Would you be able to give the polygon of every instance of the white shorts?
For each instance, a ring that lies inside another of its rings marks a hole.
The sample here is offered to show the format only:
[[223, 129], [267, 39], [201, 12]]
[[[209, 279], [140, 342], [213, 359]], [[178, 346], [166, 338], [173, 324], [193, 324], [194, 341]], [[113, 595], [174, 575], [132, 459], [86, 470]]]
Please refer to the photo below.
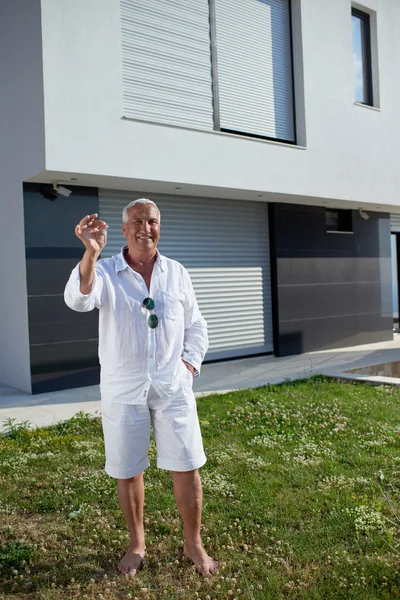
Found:
[[188, 384], [180, 387], [177, 393], [164, 401], [151, 386], [149, 391], [146, 405], [122, 404], [102, 399], [102, 420], [106, 459], [105, 471], [112, 477], [122, 479], [134, 477], [146, 469], [149, 465], [148, 453], [150, 440], [150, 424], [152, 424], [157, 448], [157, 468], [181, 472], [194, 470], [204, 465], [206, 461], [202, 441], [194, 394]]

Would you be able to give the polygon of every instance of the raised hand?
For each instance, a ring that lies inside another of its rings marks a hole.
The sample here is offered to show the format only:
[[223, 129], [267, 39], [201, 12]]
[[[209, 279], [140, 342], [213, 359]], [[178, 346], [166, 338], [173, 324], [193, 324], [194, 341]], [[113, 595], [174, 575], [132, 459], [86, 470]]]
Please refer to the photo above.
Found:
[[97, 253], [100, 253], [106, 245], [107, 236], [106, 231], [108, 228], [107, 222], [96, 219], [97, 213], [94, 214], [88, 215], [83, 218], [75, 228], [75, 234], [82, 242], [87, 250]]

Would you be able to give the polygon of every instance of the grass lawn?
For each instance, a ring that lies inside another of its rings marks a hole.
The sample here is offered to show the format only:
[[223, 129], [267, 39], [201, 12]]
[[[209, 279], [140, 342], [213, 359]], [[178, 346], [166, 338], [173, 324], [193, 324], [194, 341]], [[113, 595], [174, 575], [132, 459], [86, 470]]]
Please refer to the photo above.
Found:
[[5, 599], [160, 599], [244, 599], [265, 600], [296, 599], [400, 599], [400, 389], [336, 382], [317, 377], [307, 380], [207, 397], [197, 401], [208, 462], [201, 470], [204, 489], [203, 543], [220, 564], [219, 573], [208, 580], [201, 577], [182, 554], [182, 526], [173, 498], [170, 473], [154, 468], [155, 448], [151, 445], [152, 464], [146, 473], [145, 523], [147, 538], [147, 557], [136, 579], [119, 574], [115, 567], [127, 547], [128, 537], [116, 497], [116, 481], [104, 474], [104, 456], [101, 420], [81, 413], [64, 424], [33, 430], [9, 422], [0, 441], [0, 598]]

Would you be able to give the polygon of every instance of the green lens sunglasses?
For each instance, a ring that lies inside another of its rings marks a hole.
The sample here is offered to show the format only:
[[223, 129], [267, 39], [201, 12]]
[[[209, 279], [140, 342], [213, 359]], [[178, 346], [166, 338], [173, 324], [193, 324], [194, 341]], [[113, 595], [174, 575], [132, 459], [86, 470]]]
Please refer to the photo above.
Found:
[[[144, 308], [145, 308], [150, 311], [150, 312], [154, 310], [155, 306], [154, 300], [152, 298], [148, 297], [144, 299], [142, 304]], [[148, 325], [151, 329], [153, 329], [157, 328], [158, 324], [158, 319], [157, 315], [153, 314], [150, 314], [147, 321]]]

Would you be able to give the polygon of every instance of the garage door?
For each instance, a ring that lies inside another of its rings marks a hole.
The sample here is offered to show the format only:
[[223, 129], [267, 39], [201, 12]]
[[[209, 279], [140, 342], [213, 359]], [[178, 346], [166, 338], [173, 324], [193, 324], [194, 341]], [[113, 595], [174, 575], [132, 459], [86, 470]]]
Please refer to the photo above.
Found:
[[[151, 199], [157, 203], [161, 212], [161, 234], [159, 248], [161, 253], [182, 263], [189, 270], [201, 311], [208, 324], [210, 346], [206, 360], [244, 356], [273, 351], [268, 222], [268, 212], [266, 203], [203, 198], [175, 197], [151, 195]], [[121, 232], [122, 210], [130, 201], [144, 196], [140, 193], [123, 193], [104, 190], [100, 192], [100, 216], [109, 224], [108, 241], [103, 257], [117, 254], [126, 241]]]

